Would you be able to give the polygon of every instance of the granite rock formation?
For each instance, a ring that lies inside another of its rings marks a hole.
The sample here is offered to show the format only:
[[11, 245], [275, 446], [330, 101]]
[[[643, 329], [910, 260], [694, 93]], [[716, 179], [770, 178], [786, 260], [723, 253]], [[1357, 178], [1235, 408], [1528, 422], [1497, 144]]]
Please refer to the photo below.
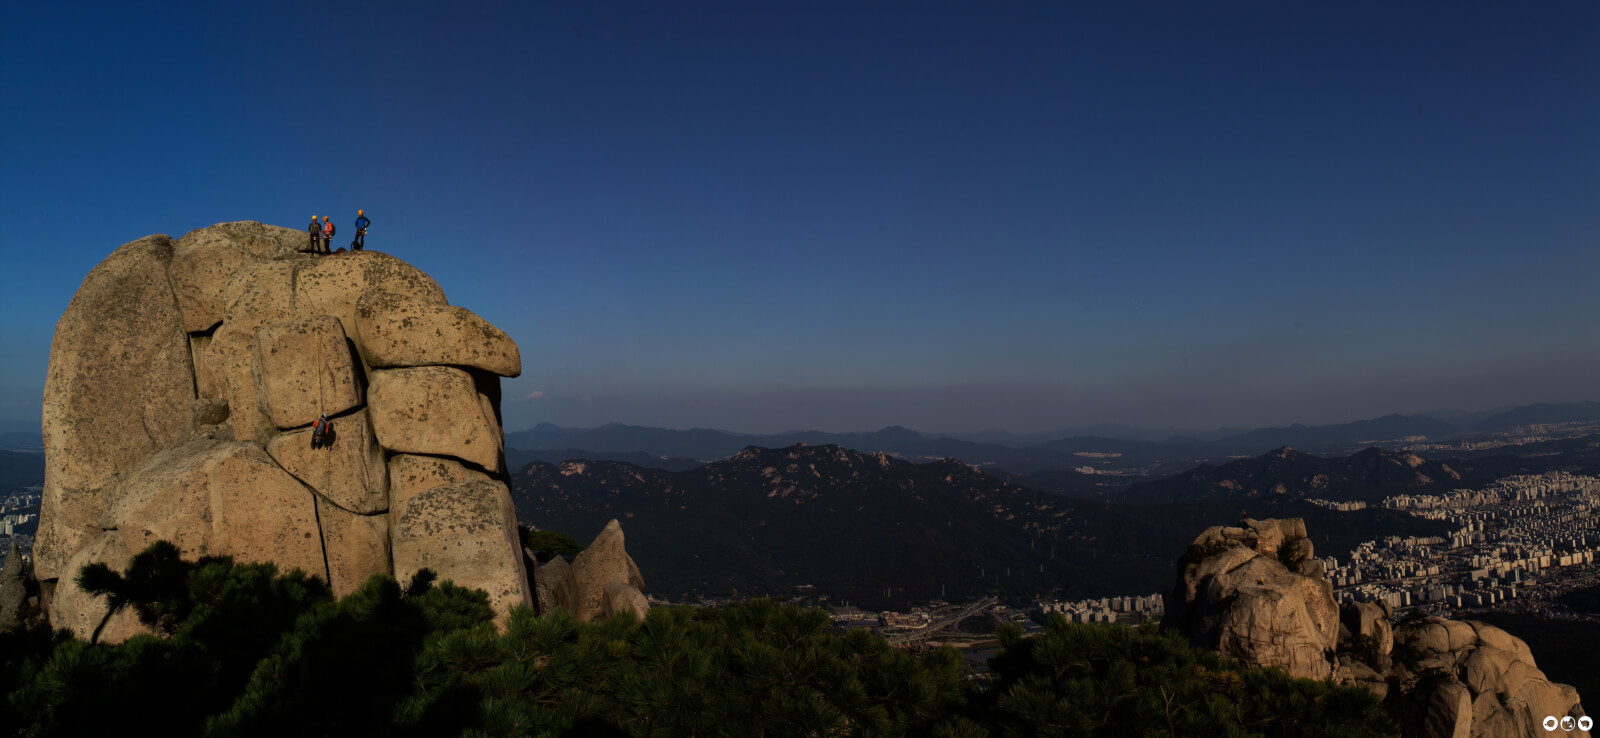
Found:
[[[1579, 718], [1585, 714], [1574, 688], [1550, 681], [1537, 667], [1527, 644], [1503, 630], [1478, 621], [1412, 616], [1394, 624], [1387, 604], [1357, 602], [1336, 607], [1331, 586], [1311, 551], [1303, 520], [1245, 520], [1235, 527], [1210, 527], [1197, 537], [1181, 560], [1173, 594], [1168, 597], [1165, 627], [1177, 628], [1196, 644], [1214, 648], [1251, 666], [1282, 669], [1294, 676], [1320, 678], [1365, 686], [1379, 699], [1400, 700], [1413, 707], [1411, 732], [1431, 737], [1486, 738], [1547, 736], [1542, 724], [1546, 716]], [[1564, 735], [1588, 736], [1577, 729]]]
[[644, 583], [638, 567], [624, 549], [624, 536], [618, 520], [612, 519], [592, 542], [569, 563], [559, 555], [535, 569], [534, 586], [540, 612], [550, 612], [556, 609], [566, 610], [584, 622], [591, 622], [630, 611], [642, 620], [650, 606], [642, 593]]
[[1313, 557], [1302, 520], [1246, 520], [1237, 527], [1213, 526], [1197, 537], [1180, 563], [1180, 572], [1173, 595], [1167, 599], [1166, 627], [1177, 627], [1198, 644], [1216, 649], [1252, 667], [1278, 666], [1294, 676], [1318, 679], [1328, 677], [1332, 671], [1327, 657], [1337, 644], [1339, 616], [1332, 589]]
[[[466, 309], [450, 306], [432, 278], [393, 256], [368, 250], [320, 257], [302, 252], [307, 238], [297, 230], [240, 221], [201, 228], [176, 240], [157, 234], [121, 246], [89, 273], [56, 326], [44, 396], [43, 431], [48, 465], [34, 563], [52, 623], [86, 637], [99, 628], [102, 640], [120, 640], [140, 629], [125, 617], [106, 622], [103, 605], [74, 586], [73, 575], [90, 561], [118, 568], [152, 540], [169, 539], [187, 556], [225, 554], [243, 562], [270, 561], [326, 578], [338, 595], [352, 591], [373, 574], [406, 575], [420, 567], [432, 568], [443, 578], [487, 590], [502, 618], [512, 605], [532, 603], [505, 477], [499, 410], [499, 377], [520, 374], [520, 350], [509, 337]], [[332, 418], [337, 440], [327, 448], [310, 449], [310, 424], [324, 412]]]

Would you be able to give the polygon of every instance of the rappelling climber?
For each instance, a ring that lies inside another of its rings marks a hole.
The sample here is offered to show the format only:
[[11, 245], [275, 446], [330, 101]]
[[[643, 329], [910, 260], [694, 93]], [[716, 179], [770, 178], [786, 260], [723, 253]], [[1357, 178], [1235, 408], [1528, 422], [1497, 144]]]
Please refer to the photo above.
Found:
[[308, 229], [308, 234], [310, 239], [309, 250], [314, 253], [320, 252], [319, 245], [321, 229], [319, 225], [317, 216], [313, 215], [311, 223]]
[[350, 247], [352, 251], [364, 250], [364, 237], [366, 234], [366, 230], [370, 225], [370, 219], [364, 216], [364, 210], [358, 209], [358, 217], [355, 223], [356, 229], [356, 235]]
[[319, 419], [313, 425], [313, 429], [311, 443], [313, 449], [319, 448], [328, 445], [331, 441], [331, 422], [324, 412]]

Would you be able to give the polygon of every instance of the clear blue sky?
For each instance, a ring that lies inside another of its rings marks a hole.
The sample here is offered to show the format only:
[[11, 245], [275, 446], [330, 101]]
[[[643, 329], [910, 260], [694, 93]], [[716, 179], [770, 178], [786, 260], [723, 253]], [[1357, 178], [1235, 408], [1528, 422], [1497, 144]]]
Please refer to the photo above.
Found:
[[6, 3], [0, 6], [0, 421], [35, 425], [53, 326], [86, 272], [123, 241], [243, 218], [300, 228], [312, 214], [332, 213], [346, 232], [358, 206], [374, 218], [370, 244], [432, 273], [452, 299], [509, 331], [524, 352], [524, 377], [506, 383], [506, 425], [629, 423], [767, 431], [791, 428], [1048, 429], [1102, 421], [1194, 427], [1336, 422], [1386, 413], [1600, 398], [1600, 34], [1600, 3], [1538, 3], [908, 3]]

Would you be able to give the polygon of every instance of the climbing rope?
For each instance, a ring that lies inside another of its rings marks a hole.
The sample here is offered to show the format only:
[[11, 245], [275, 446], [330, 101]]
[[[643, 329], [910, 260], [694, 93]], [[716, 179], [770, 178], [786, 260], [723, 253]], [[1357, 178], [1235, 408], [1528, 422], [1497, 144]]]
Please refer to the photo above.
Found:
[[317, 362], [314, 368], [316, 379], [318, 396], [317, 411], [319, 421], [324, 411], [322, 384], [323, 363], [321, 346], [322, 344], [322, 334], [319, 321], [315, 336], [316, 348]]

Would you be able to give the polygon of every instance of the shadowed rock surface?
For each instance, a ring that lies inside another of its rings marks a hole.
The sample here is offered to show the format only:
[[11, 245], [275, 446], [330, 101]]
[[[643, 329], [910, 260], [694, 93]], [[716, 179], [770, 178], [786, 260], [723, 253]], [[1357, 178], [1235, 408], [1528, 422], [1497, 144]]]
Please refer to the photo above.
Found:
[[[302, 253], [306, 239], [300, 231], [241, 221], [197, 229], [177, 241], [157, 234], [121, 246], [89, 273], [58, 323], [46, 384], [43, 419], [47, 469], [36, 550], [38, 576], [49, 586], [48, 609], [53, 625], [114, 642], [142, 630], [126, 613], [105, 621], [105, 606], [70, 582], [79, 568], [93, 561], [123, 570], [131, 556], [156, 539], [170, 540], [187, 557], [227, 554], [242, 562], [270, 561], [324, 578], [341, 595], [374, 574], [412, 573], [424, 564], [460, 584], [486, 589], [502, 617], [515, 604], [531, 605], [509, 493], [493, 476], [503, 472], [498, 376], [520, 372], [520, 352], [505, 334], [464, 309], [450, 307], [435, 280], [393, 256], [369, 250], [323, 257]], [[392, 378], [380, 393], [372, 391], [374, 361], [363, 355], [357, 327], [358, 303], [381, 343], [383, 371]], [[311, 450], [309, 424], [324, 412], [334, 419], [335, 443]]]

